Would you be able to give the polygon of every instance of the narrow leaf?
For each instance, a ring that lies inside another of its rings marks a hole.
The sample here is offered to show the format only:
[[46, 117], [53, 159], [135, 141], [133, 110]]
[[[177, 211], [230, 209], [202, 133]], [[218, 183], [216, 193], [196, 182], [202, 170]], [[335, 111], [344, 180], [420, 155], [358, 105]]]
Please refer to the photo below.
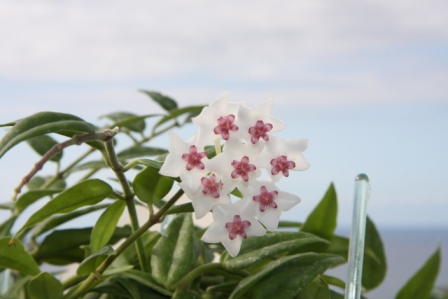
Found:
[[166, 149], [151, 147], [138, 146], [134, 146], [132, 147], [127, 149], [117, 154], [117, 157], [121, 160], [125, 160], [139, 157], [148, 156], [155, 156], [167, 153], [168, 152]]
[[398, 299], [404, 299], [415, 298], [424, 299], [429, 298], [438, 274], [440, 268], [441, 258], [441, 253], [439, 247], [433, 254], [425, 263], [407, 282], [400, 290], [395, 298]]
[[255, 299], [268, 298], [294, 298], [303, 291], [305, 287], [328, 268], [335, 264], [340, 262], [341, 258], [337, 256], [325, 254], [305, 253], [280, 258], [270, 263], [261, 270], [254, 274], [242, 279], [231, 295], [229, 299], [240, 298], [243, 294], [247, 294], [246, 297]]
[[[113, 112], [115, 113], [110, 113], [102, 116], [99, 118], [107, 118], [115, 122], [114, 126], [125, 127], [132, 131], [137, 132], [143, 132], [146, 126], [144, 121], [145, 120], [132, 113], [126, 112]], [[120, 125], [117, 125], [118, 122], [120, 122]]]
[[192, 268], [196, 262], [200, 252], [196, 252], [195, 243], [197, 242], [193, 224], [191, 214], [181, 214], [172, 220], [165, 231], [165, 235], [160, 238], [153, 249], [151, 257], [151, 265], [153, 276], [156, 281], [169, 289], [173, 289], [176, 283], [180, 281]]
[[151, 274], [135, 270], [130, 270], [123, 273], [121, 274], [124, 276], [129, 278], [154, 290], [164, 295], [172, 297], [173, 293], [160, 286], [156, 283], [151, 275]]
[[107, 245], [91, 255], [84, 260], [82, 262], [79, 266], [76, 272], [78, 276], [82, 276], [87, 275], [95, 271], [98, 266], [109, 256], [111, 255], [115, 255], [115, 251], [112, 247], [111, 245]]
[[105, 210], [99, 218], [92, 230], [92, 234], [90, 239], [90, 243], [92, 252], [97, 252], [101, 248], [107, 245], [124, 210], [126, 206], [125, 201], [121, 200], [117, 200]]
[[172, 207], [167, 211], [166, 215], [173, 214], [185, 213], [194, 212], [194, 209], [191, 203], [191, 202], [189, 203], [182, 204], [175, 206]]
[[203, 106], [190, 106], [185, 108], [175, 109], [171, 110], [169, 114], [168, 115], [164, 117], [155, 124], [153, 128], [153, 133], [155, 132], [157, 128], [161, 126], [163, 124], [171, 120], [175, 119], [181, 115], [186, 114], [200, 112], [205, 107]]
[[60, 215], [55, 215], [43, 221], [37, 225], [33, 228], [31, 237], [35, 240], [38, 236], [58, 226], [71, 220], [87, 214], [98, 210], [103, 209], [109, 206], [109, 204], [98, 205], [92, 206], [87, 208], [74, 211], [66, 214]]
[[134, 179], [133, 184], [134, 191], [137, 197], [142, 201], [148, 203], [153, 203], [158, 201], [162, 199], [171, 190], [174, 180], [169, 177], [163, 176], [159, 174], [157, 170], [151, 167], [147, 167], [139, 173], [138, 173]]
[[387, 267], [386, 256], [383, 244], [379, 234], [374, 224], [371, 219], [367, 216], [366, 226], [365, 247], [364, 254], [362, 282], [362, 286], [368, 290], [372, 289], [380, 285], [380, 284], [384, 279], [386, 275]]
[[160, 105], [161, 107], [167, 111], [170, 111], [177, 108], [178, 106], [176, 102], [176, 101], [169, 97], [157, 92], [152, 91], [140, 90], [140, 92], [147, 94], [150, 98]]
[[232, 270], [244, 269], [261, 260], [268, 257], [272, 257], [283, 252], [294, 250], [306, 244], [321, 242], [327, 243], [329, 242], [316, 236], [310, 234], [299, 232], [277, 232], [273, 233], [269, 233], [260, 237], [250, 237], [245, 240], [238, 256], [232, 258], [227, 255], [222, 263], [224, 268]]
[[21, 195], [17, 200], [15, 205], [16, 209], [16, 213], [20, 213], [26, 208], [30, 205], [34, 203], [41, 198], [58, 193], [62, 191], [61, 189], [43, 189], [41, 190], [31, 190]]
[[28, 139], [38, 136], [50, 133], [59, 133], [66, 136], [73, 136], [74, 134], [89, 133], [95, 132], [95, 126], [73, 115], [53, 112], [40, 112], [17, 121], [16, 123], [0, 141], [0, 158], [10, 149], [17, 144]]
[[40, 271], [38, 265], [28, 252], [26, 252], [23, 246], [19, 240], [16, 240], [14, 245], [9, 246], [10, 237], [2, 237], [0, 240], [0, 267], [16, 270], [24, 274], [31, 275], [37, 275]]
[[104, 199], [112, 192], [112, 188], [106, 183], [98, 179], [92, 179], [83, 181], [61, 193], [32, 215], [16, 234], [28, 227], [34, 226], [49, 217], [55, 214], [71, 212], [72, 211], [83, 206], [96, 204]]
[[38, 275], [31, 280], [28, 284], [26, 288], [27, 289], [27, 293], [30, 299], [61, 299], [63, 296], [63, 287], [61, 283], [57, 279], [47, 272], [43, 272]]
[[329, 240], [330, 240], [336, 227], [338, 206], [337, 205], [337, 197], [335, 189], [333, 184], [331, 184], [323, 198], [313, 211], [310, 213], [305, 222], [302, 226], [301, 231], [308, 232]]
[[312, 283], [306, 286], [296, 299], [328, 299], [330, 295], [330, 290], [328, 285], [319, 275]]
[[[57, 144], [59, 143], [48, 135], [40, 135], [27, 140], [27, 142], [39, 155], [44, 156], [51, 148]], [[50, 162], [51, 161], [57, 162], [61, 160], [63, 154], [64, 153], [60, 152], [50, 158]]]

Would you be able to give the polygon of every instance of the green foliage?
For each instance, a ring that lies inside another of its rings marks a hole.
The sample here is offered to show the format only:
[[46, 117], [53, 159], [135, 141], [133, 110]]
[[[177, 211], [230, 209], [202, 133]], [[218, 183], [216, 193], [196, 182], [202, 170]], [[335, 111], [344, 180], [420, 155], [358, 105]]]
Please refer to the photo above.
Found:
[[[6, 268], [12, 272], [8, 276], [13, 282], [0, 298], [31, 299], [48, 299], [189, 298], [226, 299], [231, 298], [342, 299], [345, 281], [325, 274], [327, 269], [345, 263], [348, 255], [349, 241], [347, 237], [335, 235], [338, 206], [334, 184], [330, 185], [324, 196], [307, 218], [279, 222], [280, 231], [268, 233], [261, 237], [249, 237], [243, 241], [239, 255], [232, 258], [220, 244], [210, 244], [199, 241], [205, 230], [193, 224], [193, 207], [191, 203], [176, 203], [182, 192], [171, 191], [178, 188], [173, 182], [181, 179], [168, 177], [158, 174], [168, 152], [166, 148], [160, 148], [151, 143], [158, 136], [188, 123], [203, 110], [203, 106], [179, 107], [174, 99], [153, 91], [141, 91], [163, 109], [164, 113], [139, 115], [122, 111], [102, 115], [110, 122], [106, 128], [120, 127], [120, 131], [107, 129], [102, 130], [74, 115], [51, 112], [41, 112], [0, 126], [11, 127], [0, 141], [0, 157], [24, 140], [39, 155], [43, 164], [49, 161], [57, 162], [57, 173], [49, 176], [39, 176], [33, 173], [25, 178], [23, 191], [17, 201], [0, 203], [2, 212], [11, 214], [0, 222], [0, 275], [7, 274]], [[387, 264], [382, 240], [372, 220], [367, 218], [362, 284], [364, 293], [379, 286], [386, 274]], [[440, 248], [400, 291], [396, 298], [446, 298], [446, 293], [432, 290], [440, 262]], [[87, 152], [77, 157], [67, 157], [67, 153], [47, 154], [59, 143], [48, 134], [55, 133], [77, 141], [107, 131], [109, 135], [103, 139], [92, 137], [87, 143], [91, 146]], [[62, 266], [78, 264], [77, 273], [72, 277], [60, 283], [55, 273], [41, 272], [40, 268], [43, 263]], [[115, 153], [113, 149], [122, 136], [133, 142]], [[127, 206], [131, 225], [117, 226]], [[146, 214], [141, 224], [134, 213], [137, 204]], [[79, 228], [67, 227], [75, 219], [86, 222], [85, 227]], [[151, 227], [164, 221], [170, 224], [159, 233]], [[205, 150], [209, 159], [216, 156], [215, 146], [207, 146]], [[97, 176], [97, 170], [109, 171], [107, 178]], [[235, 198], [242, 198], [241, 192], [237, 188], [231, 193]], [[19, 230], [14, 225], [17, 221], [25, 222]], [[93, 152], [98, 154], [86, 160]]]
[[440, 248], [438, 248], [425, 263], [408, 281], [400, 290], [395, 298], [398, 299], [424, 299], [429, 298], [440, 268], [441, 259], [441, 255]]

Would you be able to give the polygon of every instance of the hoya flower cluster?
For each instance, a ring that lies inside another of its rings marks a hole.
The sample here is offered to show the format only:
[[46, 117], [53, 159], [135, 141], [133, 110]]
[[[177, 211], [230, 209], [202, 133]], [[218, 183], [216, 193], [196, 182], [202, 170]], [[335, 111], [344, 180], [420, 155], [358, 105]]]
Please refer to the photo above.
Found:
[[[204, 234], [201, 240], [211, 243], [222, 243], [231, 256], [237, 256], [243, 239], [249, 236], [260, 236], [266, 234], [266, 229], [272, 231], [277, 229], [281, 213], [290, 209], [301, 201], [298, 196], [280, 190], [275, 184], [279, 179], [289, 177], [291, 170], [305, 170], [310, 166], [301, 153], [307, 148], [307, 139], [284, 140], [270, 134], [279, 131], [285, 127], [284, 123], [270, 115], [273, 101], [272, 97], [254, 108], [248, 108], [244, 102], [227, 102], [227, 93], [224, 93], [201, 112], [192, 122], [198, 126], [198, 132], [186, 142], [171, 131], [170, 136], [169, 153], [160, 171], [163, 175], [182, 178], [180, 185], [192, 202], [197, 219], [204, 217], [209, 211], [213, 212], [214, 221]], [[217, 155], [209, 160], [204, 150], [206, 145], [215, 145]], [[243, 196], [240, 200], [233, 203], [229, 194], [237, 187]], [[266, 179], [260, 180], [263, 168], [268, 175]]]

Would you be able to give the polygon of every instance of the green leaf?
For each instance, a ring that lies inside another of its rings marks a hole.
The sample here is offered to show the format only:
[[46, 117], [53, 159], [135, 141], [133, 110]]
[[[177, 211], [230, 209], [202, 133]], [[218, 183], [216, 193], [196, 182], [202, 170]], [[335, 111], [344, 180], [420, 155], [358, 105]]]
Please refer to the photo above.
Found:
[[[113, 112], [115, 113], [110, 113], [102, 116], [99, 118], [107, 118], [115, 122], [113, 126], [125, 127], [132, 131], [137, 132], [143, 132], [146, 126], [144, 121], [144, 117], [143, 119], [132, 113], [126, 112]], [[119, 123], [121, 124], [116, 124]]]
[[[139, 238], [142, 240], [146, 254], [147, 254], [148, 257], [150, 255], [155, 244], [156, 244], [160, 237], [160, 233], [153, 231], [147, 231]], [[125, 259], [125, 264], [137, 264], [139, 263], [137, 251], [135, 246], [130, 246], [118, 257]]]
[[330, 289], [330, 299], [344, 299], [344, 295], [336, 292], [337, 291], [334, 291]]
[[100, 169], [108, 167], [104, 161], [105, 160], [99, 160], [95, 161], [90, 161], [76, 166], [68, 171], [67, 173], [72, 173], [78, 171], [96, 169]]
[[343, 289], [345, 289], [346, 285], [346, 283], [342, 280], [336, 277], [331, 276], [327, 275], [321, 275], [321, 276], [326, 282], [328, 284], [339, 287]]
[[346, 237], [335, 235], [333, 235], [330, 241], [331, 243], [326, 252], [338, 255], [342, 257], [346, 260], [348, 260], [348, 256], [349, 244], [350, 240]]
[[176, 214], [185, 213], [194, 212], [194, 209], [191, 203], [191, 202], [189, 203], [182, 204], [175, 206], [171, 207], [167, 212], [166, 215], [172, 214]]
[[112, 188], [106, 183], [98, 179], [92, 179], [83, 181], [61, 193], [32, 215], [16, 234], [28, 227], [34, 226], [54, 214], [70, 212], [86, 205], [93, 205], [103, 200], [112, 192]]
[[330, 295], [330, 291], [328, 286], [326, 282], [319, 276], [315, 279], [314, 279], [312, 283], [306, 286], [296, 299], [329, 299]]
[[131, 124], [145, 120], [147, 118], [159, 116], [163, 116], [163, 114], [146, 114], [148, 115], [144, 115], [126, 118], [119, 121], [117, 121], [110, 127], [116, 127], [114, 126], [122, 127], [126, 127]]
[[91, 255], [84, 260], [82, 262], [79, 266], [76, 272], [78, 276], [82, 276], [87, 275], [95, 271], [98, 266], [109, 256], [111, 255], [115, 255], [116, 253], [112, 246], [111, 245], [107, 245]]
[[27, 289], [27, 293], [30, 299], [62, 299], [63, 295], [63, 287], [61, 283], [57, 279], [47, 272], [44, 272], [39, 274], [31, 280], [28, 284], [26, 288]]
[[374, 224], [371, 219], [367, 216], [366, 225], [366, 231], [365, 244], [363, 265], [362, 286], [368, 290], [372, 289], [378, 286], [384, 279], [386, 275], [387, 267], [386, 257], [383, 244], [379, 234]]
[[329, 243], [325, 240], [313, 235], [301, 232], [275, 232], [273, 233], [267, 233], [266, 235], [259, 237], [248, 237], [243, 243], [239, 255], [233, 258], [226, 255], [222, 263], [223, 267], [229, 270], [233, 270], [244, 269], [265, 258], [274, 256], [283, 252], [294, 250], [306, 244], [320, 242]]
[[146, 147], [138, 145], [129, 148], [117, 154], [117, 157], [121, 160], [125, 160], [139, 157], [148, 156], [155, 156], [167, 153], [168, 152], [166, 149], [151, 147]]
[[168, 289], [174, 289], [175, 285], [192, 269], [200, 253], [196, 249], [196, 244], [198, 241], [195, 234], [191, 214], [181, 214], [172, 220], [165, 231], [165, 235], [160, 238], [153, 249], [151, 257], [151, 267], [154, 279], [160, 284], [164, 285]]
[[395, 298], [398, 299], [418, 299], [424, 299], [429, 298], [438, 274], [440, 268], [441, 258], [441, 253], [439, 247], [433, 254], [425, 263], [407, 282], [399, 291]]
[[38, 136], [50, 133], [58, 133], [70, 137], [76, 134], [87, 133], [95, 133], [95, 126], [73, 115], [53, 112], [41, 112], [19, 120], [4, 136], [0, 142], [0, 158], [10, 149], [17, 144], [21, 142], [32, 138]]
[[[58, 144], [58, 142], [49, 136], [47, 135], [40, 135], [27, 140], [27, 142], [39, 155], [43, 156], [54, 146]], [[63, 154], [64, 153], [60, 152], [50, 158], [50, 161], [59, 162], [61, 159]]]
[[316, 277], [324, 272], [328, 268], [341, 261], [341, 257], [327, 254], [305, 253], [290, 256], [286, 256], [273, 261], [261, 270], [254, 274], [242, 279], [231, 295], [230, 299], [240, 298], [242, 295], [247, 293], [247, 297], [255, 299], [268, 298], [285, 299], [294, 298], [303, 291], [305, 287], [313, 281]]
[[23, 246], [19, 240], [15, 240], [15, 245], [8, 246], [11, 239], [10, 237], [2, 237], [0, 240], [0, 267], [16, 270], [24, 274], [31, 275], [37, 275], [40, 271], [38, 265], [28, 252], [26, 252]]
[[90, 239], [90, 243], [92, 252], [96, 252], [100, 249], [104, 247], [108, 242], [112, 236], [116, 226], [126, 206], [125, 201], [121, 200], [117, 200], [105, 210], [99, 218], [92, 230], [92, 234]]
[[155, 169], [151, 167], [147, 167], [135, 176], [133, 183], [133, 188], [136, 195], [141, 201], [148, 203], [153, 203], [158, 201], [162, 199], [171, 190], [174, 180], [169, 177], [163, 176]]
[[333, 184], [331, 184], [323, 198], [313, 211], [310, 213], [305, 222], [302, 226], [301, 231], [312, 233], [325, 239], [330, 240], [336, 227], [338, 206], [337, 205], [337, 197], [335, 189]]
[[15, 222], [19, 215], [12, 215], [11, 217], [4, 221], [0, 225], [0, 237], [3, 236], [9, 236], [12, 228]]
[[157, 103], [164, 109], [167, 111], [170, 111], [177, 108], [178, 106], [176, 102], [176, 101], [169, 97], [153, 91], [139, 90], [141, 92], [146, 94], [153, 100]]
[[16, 213], [20, 213], [26, 208], [30, 205], [34, 203], [41, 198], [52, 195], [58, 193], [62, 191], [61, 189], [41, 189], [43, 190], [37, 189], [39, 190], [31, 190], [21, 195], [17, 200], [15, 205], [16, 207]]
[[168, 115], [164, 117], [155, 124], [153, 128], [153, 133], [155, 133], [156, 129], [162, 125], [163, 124], [171, 120], [175, 119], [181, 115], [186, 114], [200, 112], [205, 107], [203, 106], [190, 106], [188, 107], [171, 110], [169, 114]]
[[124, 276], [131, 279], [156, 291], [164, 295], [172, 297], [173, 293], [160, 286], [156, 283], [151, 275], [151, 274], [135, 270], [130, 270], [123, 273], [121, 274]]
[[103, 209], [109, 206], [109, 204], [98, 205], [92, 206], [87, 208], [74, 211], [66, 214], [60, 215], [53, 215], [52, 217], [48, 218], [37, 225], [33, 228], [31, 237], [34, 240], [40, 235], [58, 226], [71, 220], [87, 214], [98, 210]]
[[[81, 263], [84, 259], [84, 250], [81, 249], [80, 246], [89, 244], [92, 228], [83, 228], [81, 229], [73, 229], [57, 230], [52, 232], [47, 236], [45, 238], [38, 248], [37, 252], [34, 255], [35, 259], [39, 261], [44, 261], [51, 264], [58, 265], [64, 265], [76, 262]], [[133, 232], [129, 226], [117, 227], [110, 242], [113, 245], [121, 239], [129, 236]]]

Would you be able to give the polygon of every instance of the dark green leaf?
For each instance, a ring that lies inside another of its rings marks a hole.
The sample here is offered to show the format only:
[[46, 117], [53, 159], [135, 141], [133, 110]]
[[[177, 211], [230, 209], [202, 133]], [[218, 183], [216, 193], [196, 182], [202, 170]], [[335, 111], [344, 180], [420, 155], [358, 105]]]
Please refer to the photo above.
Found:
[[99, 118], [107, 118], [115, 122], [113, 125], [113, 127], [117, 126], [121, 127], [125, 127], [132, 131], [137, 132], [143, 132], [145, 128], [146, 124], [145, 126], [144, 117], [143, 119], [132, 113], [126, 112], [116, 112], [114, 113], [110, 113], [102, 116]]
[[82, 261], [82, 262], [79, 266], [76, 272], [78, 276], [82, 276], [87, 275], [95, 271], [98, 266], [109, 256], [111, 255], [115, 255], [115, 251], [112, 247], [111, 245], [107, 245], [91, 255], [89, 257]]
[[302, 226], [301, 231], [308, 232], [329, 240], [330, 240], [336, 227], [338, 206], [337, 205], [337, 197], [335, 189], [333, 184], [331, 184], [323, 198], [313, 211], [310, 213], [305, 222]]
[[63, 287], [61, 283], [54, 277], [48, 273], [44, 272], [39, 274], [31, 280], [28, 284], [26, 288], [27, 289], [27, 293], [30, 299], [61, 299], [63, 296]]
[[[157, 232], [153, 231], [149, 231], [145, 233], [139, 238], [142, 240], [146, 254], [147, 254], [148, 257], [151, 253], [154, 246], [159, 239], [161, 235]], [[124, 253], [118, 257], [120, 258], [124, 258], [125, 260], [125, 264], [138, 264], [138, 257], [135, 246], [130, 246], [123, 252]]]
[[176, 285], [193, 267], [200, 253], [195, 251], [197, 242], [193, 224], [191, 214], [181, 214], [172, 220], [165, 231], [165, 235], [162, 236], [154, 247], [151, 256], [151, 267], [154, 279], [159, 283], [163, 285], [169, 289], [173, 289]]
[[51, 216], [58, 213], [67, 213], [83, 206], [96, 204], [104, 199], [112, 192], [112, 188], [106, 183], [98, 179], [91, 179], [83, 181], [61, 193], [32, 215], [28, 220], [16, 234], [28, 227], [33, 226]]
[[306, 286], [296, 299], [329, 299], [330, 295], [330, 291], [328, 286], [326, 282], [319, 276], [313, 280], [313, 282]]
[[134, 191], [137, 197], [142, 201], [148, 203], [153, 203], [158, 201], [162, 199], [171, 189], [174, 181], [172, 178], [160, 175], [158, 171], [152, 167], [148, 167], [138, 173], [134, 179], [133, 184]]
[[[40, 135], [27, 140], [27, 142], [39, 155], [43, 156], [54, 146], [58, 144], [58, 142], [49, 136], [47, 135]], [[60, 152], [50, 158], [50, 162], [51, 161], [57, 162], [61, 160], [63, 154], [64, 153]]]
[[164, 295], [172, 297], [173, 293], [158, 285], [154, 280], [150, 274], [135, 270], [130, 270], [123, 273], [121, 274], [124, 276], [129, 278], [154, 290]]
[[43, 221], [34, 227], [32, 231], [32, 239], [34, 239], [40, 235], [58, 226], [71, 220], [87, 214], [98, 210], [103, 209], [109, 206], [109, 204], [104, 204], [100, 205], [97, 205], [75, 211], [61, 215], [55, 215]]
[[125, 160], [139, 157], [148, 156], [155, 156], [163, 154], [169, 152], [165, 149], [152, 147], [147, 147], [141, 146], [137, 145], [139, 146], [134, 146], [123, 151], [117, 154], [117, 157], [121, 160]]
[[130, 294], [132, 299], [140, 299], [140, 293], [138, 287], [138, 286], [134, 281], [127, 279], [123, 277], [117, 276], [118, 277], [114, 277], [114, 281], [120, 285]]
[[11, 238], [9, 237], [2, 237], [0, 240], [0, 267], [16, 270], [24, 274], [31, 275], [37, 275], [40, 271], [38, 265], [28, 252], [26, 252], [23, 246], [19, 240], [16, 240], [14, 245], [9, 246]]
[[175, 206], [174, 206], [168, 210], [166, 214], [168, 215], [170, 214], [174, 214], [185, 213], [194, 212], [194, 209], [191, 203], [184, 203], [186, 204], [182, 204]]
[[261, 270], [254, 274], [242, 279], [231, 295], [230, 299], [238, 298], [247, 293], [248, 297], [253, 299], [268, 298], [285, 299], [294, 298], [303, 291], [305, 287], [328, 268], [337, 263], [339, 263], [342, 258], [334, 255], [309, 253], [286, 256], [273, 261]]
[[438, 248], [433, 254], [425, 263], [407, 282], [399, 291], [395, 298], [398, 299], [424, 299], [429, 298], [438, 274], [440, 268], [441, 258], [440, 248]]
[[4, 136], [0, 142], [0, 158], [10, 149], [17, 144], [28, 139], [38, 136], [50, 133], [58, 133], [67, 136], [72, 136], [76, 134], [87, 133], [95, 133], [95, 126], [73, 115], [53, 112], [41, 112], [19, 120]]
[[140, 90], [140, 92], [147, 94], [150, 98], [160, 105], [161, 107], [167, 111], [170, 111], [177, 108], [178, 106], [176, 102], [176, 101], [169, 97], [161, 94], [157, 92], [152, 91]]
[[29, 190], [33, 190], [38, 189], [46, 182], [46, 179], [42, 177], [38, 176], [34, 176], [26, 185]]
[[301, 228], [303, 224], [304, 223], [292, 221], [280, 221], [279, 224], [278, 228]]
[[325, 275], [321, 275], [321, 276], [328, 284], [339, 287], [343, 289], [345, 289], [346, 285], [344, 281], [336, 277]]
[[331, 243], [327, 250], [328, 253], [330, 253], [338, 255], [342, 257], [346, 260], [348, 260], [348, 256], [349, 244], [350, 240], [346, 237], [341, 236], [333, 235], [330, 241]]
[[19, 215], [14, 215], [12, 216], [6, 220], [2, 221], [4, 222], [0, 224], [0, 237], [3, 236], [9, 236], [11, 232], [11, 229], [15, 222], [18, 216]]
[[9, 202], [1, 203], [0, 205], [0, 209], [5, 210], [13, 210], [15, 206], [15, 202], [11, 202], [11, 201]]
[[239, 255], [233, 258], [226, 255], [224, 260], [222, 263], [224, 268], [231, 270], [244, 269], [265, 258], [274, 256], [287, 251], [294, 250], [306, 244], [321, 242], [328, 243], [327, 241], [316, 236], [301, 232], [272, 232], [260, 237], [248, 237], [243, 243]]
[[112, 236], [116, 226], [126, 206], [125, 201], [121, 200], [117, 200], [105, 210], [99, 218], [94, 227], [92, 231], [90, 242], [92, 252], [97, 252], [99, 249], [104, 247], [108, 242]]
[[31, 190], [21, 195], [17, 200], [15, 205], [16, 207], [16, 213], [20, 213], [26, 208], [30, 205], [34, 203], [41, 198], [52, 195], [58, 193], [62, 191], [61, 189], [44, 189], [40, 190]]
[[[35, 258], [40, 261], [45, 261], [48, 263], [58, 265], [64, 265], [76, 262], [80, 263], [84, 258], [84, 252], [80, 247], [81, 245], [89, 245], [92, 228], [83, 228], [81, 229], [75, 229], [57, 230], [52, 232], [47, 236], [45, 238], [34, 255]], [[110, 243], [114, 244], [121, 239], [129, 236], [133, 232], [129, 226], [117, 227], [111, 240]]]
[[332, 290], [330, 290], [330, 299], [344, 299], [344, 295], [343, 295]]
[[365, 244], [363, 265], [362, 286], [368, 290], [372, 289], [378, 286], [384, 279], [386, 275], [387, 267], [386, 257], [383, 244], [379, 234], [374, 224], [369, 217], [367, 217], [366, 224], [366, 231]]

